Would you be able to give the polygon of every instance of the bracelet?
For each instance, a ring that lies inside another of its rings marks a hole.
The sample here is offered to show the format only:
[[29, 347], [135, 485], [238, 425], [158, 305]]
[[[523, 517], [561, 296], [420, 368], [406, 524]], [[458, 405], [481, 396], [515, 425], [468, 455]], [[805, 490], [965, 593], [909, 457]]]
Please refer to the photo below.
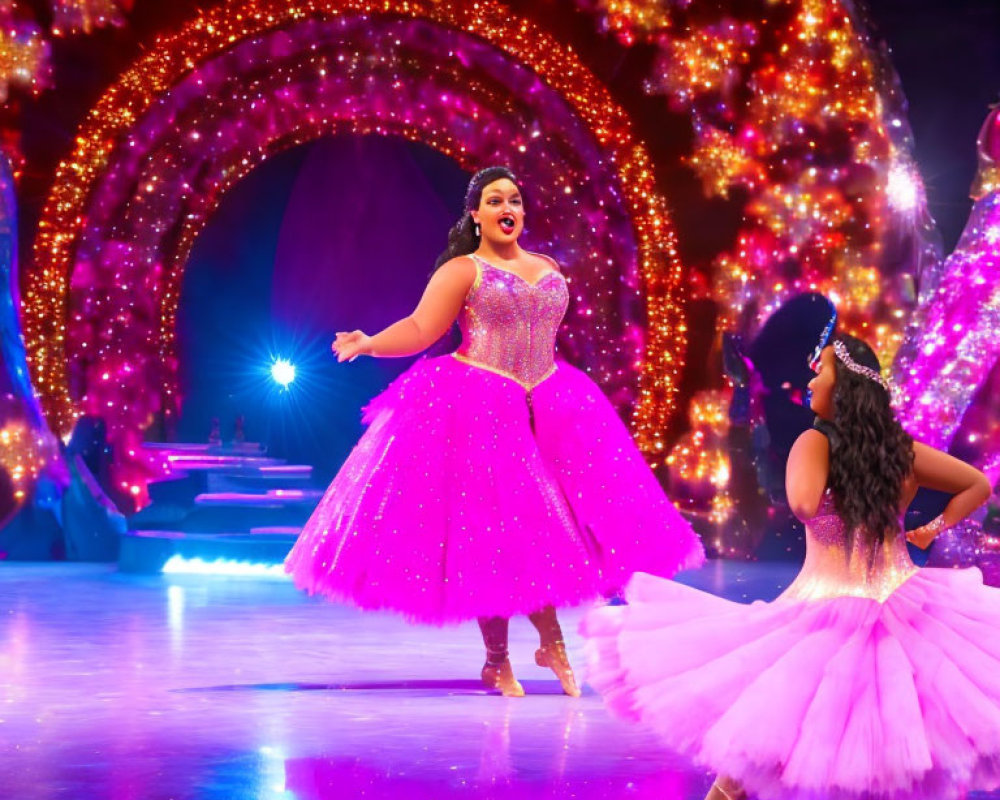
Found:
[[936, 516], [935, 519], [923, 526], [927, 532], [936, 536], [943, 530], [946, 528], [943, 514]]
[[917, 535], [929, 535], [931, 541], [935, 538], [947, 527], [944, 520], [943, 513], [928, 523], [910, 531], [907, 535], [908, 539]]

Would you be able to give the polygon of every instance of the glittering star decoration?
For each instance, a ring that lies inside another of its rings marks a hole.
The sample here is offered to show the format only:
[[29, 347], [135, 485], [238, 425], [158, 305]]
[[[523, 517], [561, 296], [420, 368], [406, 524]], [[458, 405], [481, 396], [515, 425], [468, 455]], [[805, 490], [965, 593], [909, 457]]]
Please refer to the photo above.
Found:
[[748, 60], [748, 49], [757, 43], [758, 33], [756, 27], [726, 18], [715, 24], [693, 30], [686, 36], [665, 37], [661, 46], [663, 51], [658, 57], [653, 76], [647, 82], [647, 89], [653, 94], [664, 94], [682, 102], [690, 102], [698, 95], [710, 93], [731, 104], [735, 99], [733, 94], [742, 80], [741, 67]]
[[708, 126], [698, 137], [694, 153], [686, 160], [702, 180], [706, 194], [728, 198], [730, 190], [736, 186], [744, 186], [752, 190], [765, 179], [765, 173], [759, 164], [734, 137], [712, 126]]
[[[605, 14], [607, 26], [629, 41], [644, 37], [669, 25], [670, 21], [669, 8], [670, 0], [604, 0], [596, 4]], [[688, 4], [691, 0], [673, 0], [674, 4]]]

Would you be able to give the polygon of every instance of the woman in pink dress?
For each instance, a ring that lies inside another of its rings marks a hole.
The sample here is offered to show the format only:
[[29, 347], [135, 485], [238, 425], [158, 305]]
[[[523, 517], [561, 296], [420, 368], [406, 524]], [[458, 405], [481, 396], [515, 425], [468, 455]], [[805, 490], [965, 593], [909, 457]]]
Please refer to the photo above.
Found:
[[300, 588], [369, 609], [391, 609], [416, 622], [440, 624], [477, 618], [486, 648], [483, 682], [509, 696], [524, 695], [508, 659], [507, 632], [510, 615], [527, 614], [541, 636], [535, 662], [554, 671], [567, 695], [579, 695], [555, 610], [620, 588], [637, 569], [665, 576], [703, 562], [702, 544], [665, 495], [609, 402], [584, 373], [555, 358], [555, 337], [570, 299], [566, 281], [553, 259], [524, 251], [517, 242], [524, 223], [524, 205], [517, 179], [507, 168], [493, 167], [475, 174], [469, 186], [463, 213], [414, 313], [377, 334], [337, 333], [333, 348], [341, 362], [361, 356], [400, 357], [419, 353], [437, 341], [457, 319], [463, 336], [459, 349], [450, 355], [418, 361], [365, 409], [366, 430], [327, 491], [287, 559], [286, 567]]
[[[979, 569], [918, 569], [909, 558], [906, 539], [925, 549], [940, 531], [957, 523], [987, 500], [991, 488], [982, 473], [955, 458], [913, 441], [895, 420], [876, 356], [862, 341], [843, 334], [822, 350], [816, 375], [810, 384], [817, 425], [800, 436], [789, 455], [786, 483], [790, 507], [806, 526], [807, 556], [798, 577], [777, 600], [743, 605], [649, 576], [636, 574], [627, 589], [628, 607], [593, 610], [583, 621], [592, 680], [615, 711], [650, 724], [670, 748], [721, 774], [708, 796], [712, 800], [736, 800], [750, 794], [765, 800], [942, 800], [1000, 784], [1000, 590], [984, 586]], [[941, 516], [905, 535], [901, 517], [920, 485], [953, 494]]]

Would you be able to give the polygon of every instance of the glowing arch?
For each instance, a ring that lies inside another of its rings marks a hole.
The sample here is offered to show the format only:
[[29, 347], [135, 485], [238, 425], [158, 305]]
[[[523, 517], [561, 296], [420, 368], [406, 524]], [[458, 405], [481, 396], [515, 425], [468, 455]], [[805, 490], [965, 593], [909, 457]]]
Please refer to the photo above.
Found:
[[[564, 260], [578, 302], [567, 324], [567, 344], [622, 408], [633, 408], [637, 441], [654, 459], [663, 446], [662, 433], [673, 410], [686, 336], [680, 299], [682, 273], [663, 199], [654, 190], [647, 154], [633, 137], [626, 116], [570, 50], [499, 3], [308, 2], [294, 8], [274, 0], [252, 4], [234, 2], [197, 18], [158, 43], [104, 95], [79, 133], [76, 151], [60, 168], [41, 222], [25, 293], [25, 334], [32, 374], [51, 426], [62, 433], [81, 412], [104, 415], [123, 463], [137, 458], [142, 431], [157, 412], [171, 410], [175, 388], [173, 329], [179, 283], [191, 244], [225, 191], [262, 160], [289, 146], [341, 131], [397, 135], [432, 145], [469, 169], [498, 160], [513, 164], [532, 188], [534, 201], [550, 218], [532, 222], [532, 237]], [[124, 481], [141, 489], [145, 475], [134, 472]]]

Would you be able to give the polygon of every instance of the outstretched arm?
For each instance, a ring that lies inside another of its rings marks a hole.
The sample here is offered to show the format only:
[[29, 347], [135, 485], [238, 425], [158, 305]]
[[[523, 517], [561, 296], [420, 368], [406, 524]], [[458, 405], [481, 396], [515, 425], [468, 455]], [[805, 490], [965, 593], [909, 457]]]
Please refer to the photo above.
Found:
[[985, 502], [991, 493], [990, 483], [982, 472], [961, 460], [928, 446], [914, 442], [914, 477], [920, 486], [945, 492], [953, 495], [942, 514], [929, 523], [907, 533], [908, 540], [919, 547], [926, 548], [941, 531], [954, 525], [966, 517]]
[[477, 270], [471, 258], [459, 257], [445, 263], [432, 276], [417, 307], [412, 314], [370, 337], [360, 331], [346, 333], [338, 332], [332, 347], [339, 361], [352, 360], [359, 355], [382, 357], [403, 357], [421, 352], [439, 339], [455, 320], [476, 278]]

